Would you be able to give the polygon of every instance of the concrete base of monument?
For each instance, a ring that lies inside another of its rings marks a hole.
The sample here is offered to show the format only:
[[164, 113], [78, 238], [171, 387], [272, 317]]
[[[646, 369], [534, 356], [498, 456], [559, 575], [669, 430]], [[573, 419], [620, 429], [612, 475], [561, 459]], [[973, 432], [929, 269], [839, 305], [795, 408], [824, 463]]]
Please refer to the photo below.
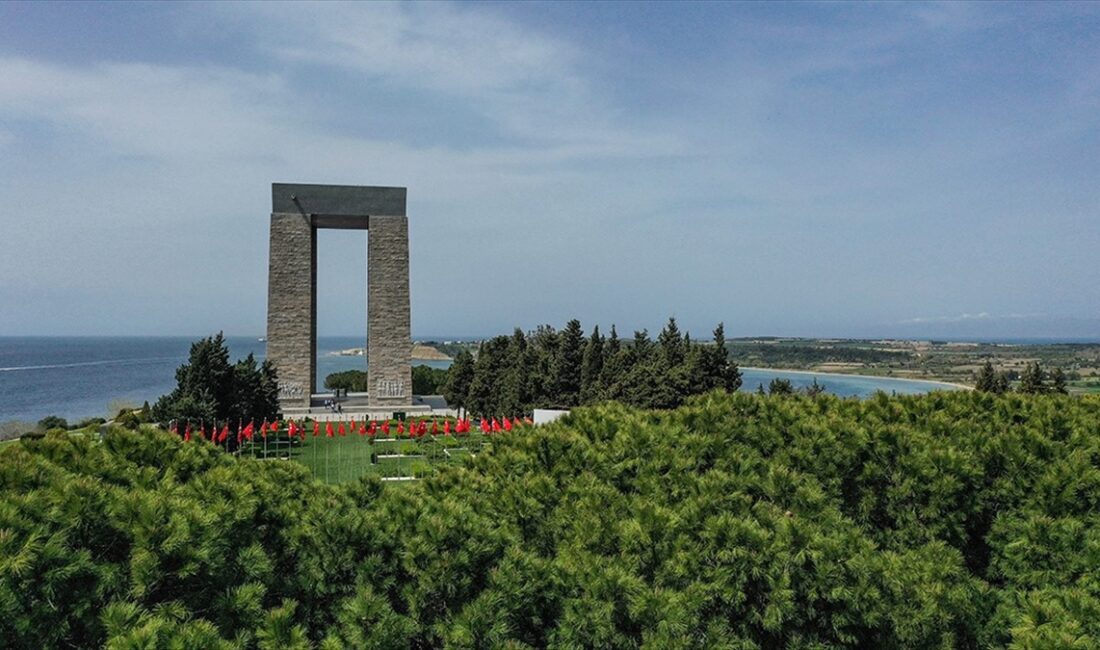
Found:
[[[338, 420], [346, 420], [354, 416], [360, 419], [392, 419], [403, 413], [406, 417], [455, 416], [456, 411], [448, 407], [445, 399], [438, 395], [413, 396], [408, 404], [380, 406], [370, 404], [368, 393], [350, 393], [345, 396], [336, 397], [331, 393], [312, 394], [311, 405], [285, 406], [281, 409], [285, 418], [308, 418], [319, 421]], [[338, 406], [338, 410], [329, 404], [334, 402]]]

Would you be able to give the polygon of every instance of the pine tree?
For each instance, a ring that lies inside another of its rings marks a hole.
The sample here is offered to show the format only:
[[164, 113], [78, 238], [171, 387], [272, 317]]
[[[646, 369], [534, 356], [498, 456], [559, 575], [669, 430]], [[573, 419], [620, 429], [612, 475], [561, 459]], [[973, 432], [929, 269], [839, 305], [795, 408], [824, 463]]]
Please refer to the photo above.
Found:
[[506, 336], [498, 336], [482, 343], [474, 367], [474, 374], [470, 387], [468, 402], [468, 409], [476, 415], [489, 416], [502, 415], [503, 404], [502, 395], [503, 380], [508, 366], [508, 356], [511, 338]]
[[579, 404], [584, 341], [583, 329], [577, 318], [569, 321], [561, 334], [561, 343], [555, 357], [552, 371], [555, 382], [555, 389], [553, 397], [557, 404], [564, 406], [574, 406]]
[[975, 390], [983, 392], [996, 393], [998, 384], [997, 379], [997, 375], [994, 370], [992, 363], [987, 361], [978, 372], [975, 383]]
[[584, 349], [582, 362], [581, 385], [581, 403], [592, 403], [599, 398], [601, 386], [600, 381], [601, 375], [604, 365], [604, 341], [600, 333], [598, 325], [596, 325]]
[[789, 395], [794, 393], [794, 390], [790, 380], [781, 378], [775, 378], [770, 381], [768, 390], [770, 395]]
[[1067, 379], [1064, 371], [1060, 368], [1055, 368], [1050, 374], [1051, 383], [1049, 389], [1051, 393], [1068, 394]]
[[1047, 392], [1047, 387], [1045, 383], [1045, 373], [1038, 362], [1032, 362], [1026, 366], [1020, 378], [1020, 384], [1018, 388], [1018, 392], [1032, 394], [1041, 394]]
[[738, 391], [742, 384], [742, 376], [737, 364], [729, 361], [724, 331], [724, 324], [720, 322], [713, 331], [713, 347], [709, 353], [714, 356], [707, 368], [714, 374], [714, 385], [730, 392]]
[[153, 418], [160, 422], [172, 420], [225, 420], [235, 423], [239, 420], [276, 417], [278, 413], [278, 381], [275, 367], [267, 360], [258, 366], [252, 354], [234, 364], [229, 363], [229, 351], [222, 333], [192, 343], [188, 362], [176, 370], [177, 387], [170, 393], [161, 397], [152, 409]]
[[503, 371], [500, 408], [502, 414], [514, 414], [528, 410], [529, 403], [529, 388], [527, 344], [525, 336], [521, 329], [516, 327], [509, 342], [507, 353], [506, 366]]
[[684, 339], [681, 335], [674, 317], [670, 317], [665, 327], [658, 336], [658, 344], [670, 368], [677, 366], [683, 362], [686, 348]]
[[474, 374], [474, 360], [469, 351], [464, 349], [459, 352], [449, 370], [443, 390], [443, 395], [451, 408], [459, 409], [467, 407], [470, 387]]

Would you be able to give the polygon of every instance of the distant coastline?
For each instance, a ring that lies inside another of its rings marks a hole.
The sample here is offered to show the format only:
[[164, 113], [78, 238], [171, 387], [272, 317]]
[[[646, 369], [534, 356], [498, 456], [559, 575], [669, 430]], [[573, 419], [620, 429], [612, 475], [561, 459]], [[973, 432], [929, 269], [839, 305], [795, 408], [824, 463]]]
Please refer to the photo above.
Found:
[[[435, 348], [430, 346], [419, 344], [414, 344], [412, 349], [411, 356], [411, 360], [430, 361], [452, 361], [453, 359]], [[367, 348], [357, 347], [330, 352], [329, 355], [346, 356], [365, 356], [367, 353]]]

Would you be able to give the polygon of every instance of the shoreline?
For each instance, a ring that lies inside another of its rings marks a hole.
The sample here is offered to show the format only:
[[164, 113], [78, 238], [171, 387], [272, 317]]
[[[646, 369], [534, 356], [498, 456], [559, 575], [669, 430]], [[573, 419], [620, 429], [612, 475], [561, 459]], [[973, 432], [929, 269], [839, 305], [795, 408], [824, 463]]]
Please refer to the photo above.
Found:
[[906, 377], [888, 377], [882, 376], [807, 370], [769, 367], [739, 366], [740, 369], [763, 371], [772, 371], [796, 374], [859, 378], [878, 380], [912, 382], [926, 384], [930, 384], [962, 390], [973, 390], [973, 387], [963, 384], [938, 380], [905, 378]]

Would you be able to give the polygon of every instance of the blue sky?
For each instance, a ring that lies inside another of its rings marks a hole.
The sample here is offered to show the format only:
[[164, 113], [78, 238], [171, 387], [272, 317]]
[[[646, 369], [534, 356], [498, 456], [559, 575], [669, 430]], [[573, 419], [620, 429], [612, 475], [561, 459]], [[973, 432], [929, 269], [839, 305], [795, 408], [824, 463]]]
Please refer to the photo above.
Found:
[[[414, 335], [484, 335], [579, 317], [585, 323], [657, 329], [670, 314], [698, 336], [723, 320], [730, 335], [876, 336], [1100, 336], [1100, 5], [1092, 3], [798, 4], [120, 4], [4, 3], [0, 5], [0, 189], [3, 193], [0, 334], [262, 334], [265, 324], [268, 216], [272, 181], [408, 186]], [[365, 244], [363, 233], [322, 231], [318, 325], [322, 334], [354, 334], [363, 329]]]

